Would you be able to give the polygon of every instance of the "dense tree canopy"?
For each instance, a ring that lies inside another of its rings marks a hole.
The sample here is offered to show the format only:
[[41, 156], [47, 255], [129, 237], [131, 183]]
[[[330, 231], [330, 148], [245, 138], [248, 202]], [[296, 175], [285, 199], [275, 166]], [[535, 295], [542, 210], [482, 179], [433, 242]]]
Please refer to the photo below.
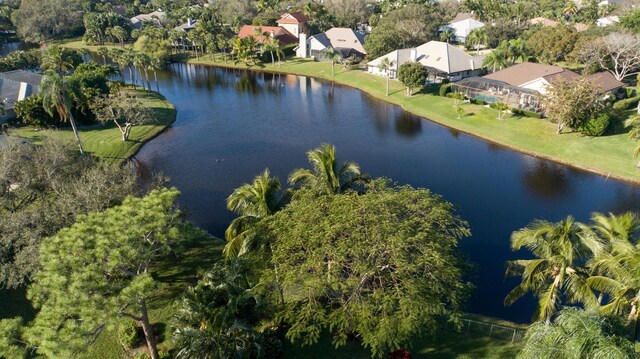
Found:
[[532, 50], [534, 56], [541, 62], [549, 64], [564, 60], [567, 55], [572, 52], [579, 37], [578, 33], [573, 26], [565, 25], [561, 25], [554, 27], [545, 27], [531, 35], [527, 43], [528, 48]]
[[13, 12], [13, 21], [16, 27], [17, 35], [22, 39], [28, 42], [39, 43], [66, 36], [70, 36], [78, 34], [82, 31], [82, 19], [81, 6], [77, 1], [69, 0], [35, 0], [31, 1], [23, 1], [19, 9]]
[[409, 62], [402, 64], [399, 68], [398, 74], [398, 78], [407, 88], [407, 95], [412, 96], [415, 88], [421, 89], [425, 84], [428, 75], [428, 71], [421, 63], [417, 62]]
[[337, 196], [319, 196], [313, 191], [303, 191], [284, 209], [264, 220], [264, 230], [273, 251], [272, 261], [283, 290], [285, 307], [280, 316], [282, 321], [288, 324], [287, 338], [309, 344], [317, 341], [322, 330], [330, 330], [335, 345], [344, 345], [349, 335], [357, 335], [374, 356], [382, 356], [392, 350], [408, 344], [413, 337], [435, 329], [437, 315], [456, 315], [471, 286], [462, 279], [465, 266], [456, 249], [459, 239], [469, 235], [468, 225], [454, 214], [453, 206], [427, 190], [391, 186], [386, 180], [377, 180], [369, 185], [365, 195], [351, 191]]

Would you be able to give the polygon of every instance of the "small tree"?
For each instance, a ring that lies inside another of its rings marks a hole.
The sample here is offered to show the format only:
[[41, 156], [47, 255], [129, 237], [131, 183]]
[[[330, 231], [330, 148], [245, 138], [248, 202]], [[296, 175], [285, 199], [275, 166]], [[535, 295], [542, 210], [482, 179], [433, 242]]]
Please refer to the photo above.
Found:
[[461, 106], [457, 106], [456, 109], [457, 119], [460, 120], [464, 114], [465, 113], [463, 108]]
[[560, 134], [565, 126], [569, 126], [573, 128], [577, 128], [586, 120], [592, 117], [601, 107], [599, 100], [600, 96], [594, 84], [583, 77], [577, 80], [570, 81], [562, 79], [555, 81], [552, 86], [547, 86], [547, 91], [542, 97], [546, 115], [550, 122], [557, 124], [557, 134]]
[[391, 71], [396, 64], [396, 62], [392, 60], [388, 60], [390, 59], [386, 57], [380, 62], [379, 66], [380, 70], [385, 71], [386, 73], [386, 96], [390, 95], [389, 94], [389, 80], [391, 76]]
[[135, 125], [140, 125], [153, 121], [152, 115], [149, 109], [143, 106], [141, 102], [133, 98], [120, 93], [113, 96], [105, 96], [96, 101], [93, 107], [94, 112], [98, 120], [102, 122], [112, 122], [117, 126], [121, 133], [123, 141], [128, 141], [131, 132], [131, 128]]
[[508, 105], [504, 103], [500, 102], [499, 102], [497, 103], [496, 103], [494, 108], [498, 111], [498, 115], [497, 119], [500, 120], [504, 120], [507, 112], [510, 109]]
[[340, 59], [340, 55], [339, 54], [333, 47], [328, 47], [330, 48], [327, 48], [324, 54], [323, 57], [331, 62], [332, 76], [334, 76], [334, 67], [336, 62]]
[[147, 309], [147, 301], [155, 284], [151, 271], [154, 264], [167, 255], [180, 249], [180, 243], [204, 234], [182, 221], [182, 214], [173, 207], [179, 192], [174, 189], [154, 190], [144, 198], [128, 197], [121, 205], [102, 212], [95, 212], [78, 217], [74, 225], [60, 231], [57, 235], [42, 243], [40, 253], [41, 270], [36, 274], [28, 292], [29, 298], [39, 311], [25, 336], [38, 347], [38, 352], [48, 357], [72, 357], [96, 340], [105, 328], [112, 327], [123, 318], [129, 318], [141, 324], [152, 359], [158, 359], [156, 342]]
[[422, 88], [424, 85], [428, 76], [428, 72], [425, 67], [421, 64], [417, 62], [408, 62], [401, 65], [399, 69], [398, 76], [399, 80], [407, 87], [407, 95], [412, 96], [414, 92], [414, 88], [417, 87]]

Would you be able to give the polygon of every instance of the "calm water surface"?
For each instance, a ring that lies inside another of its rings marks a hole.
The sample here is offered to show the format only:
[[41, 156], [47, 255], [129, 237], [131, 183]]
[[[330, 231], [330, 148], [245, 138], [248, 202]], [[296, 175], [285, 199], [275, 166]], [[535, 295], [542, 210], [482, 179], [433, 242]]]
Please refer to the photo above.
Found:
[[502, 303], [504, 297], [517, 281], [503, 279], [505, 260], [527, 257], [527, 252], [513, 253], [509, 248], [509, 234], [537, 218], [557, 221], [570, 214], [585, 222], [593, 211], [617, 213], [631, 209], [640, 211], [640, 188], [511, 151], [441, 126], [373, 98], [359, 91], [306, 77], [264, 74], [177, 64], [160, 75], [160, 90], [178, 109], [178, 117], [172, 128], [143, 147], [137, 158], [145, 168], [163, 171], [182, 192], [181, 202], [196, 224], [221, 237], [233, 214], [226, 210], [225, 199], [237, 186], [250, 180], [267, 166], [284, 183], [288, 174], [295, 168], [307, 166], [305, 152], [325, 142], [336, 145], [339, 160], [354, 160], [361, 165], [362, 170], [372, 175], [389, 177], [402, 184], [428, 188], [458, 206], [460, 215], [470, 223], [474, 236], [461, 242], [462, 251], [477, 265], [472, 280], [477, 287], [467, 309], [473, 312], [526, 323], [534, 312], [534, 301], [530, 296], [506, 309]]

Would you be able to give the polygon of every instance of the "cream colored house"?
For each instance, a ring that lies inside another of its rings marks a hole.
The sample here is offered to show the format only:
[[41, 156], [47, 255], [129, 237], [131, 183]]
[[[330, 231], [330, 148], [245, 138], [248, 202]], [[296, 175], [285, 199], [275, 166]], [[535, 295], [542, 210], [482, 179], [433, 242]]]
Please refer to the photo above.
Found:
[[295, 12], [289, 13], [282, 14], [280, 19], [276, 21], [278, 25], [286, 30], [298, 39], [300, 34], [307, 34], [308, 32], [307, 24], [308, 18], [303, 14], [299, 12]]

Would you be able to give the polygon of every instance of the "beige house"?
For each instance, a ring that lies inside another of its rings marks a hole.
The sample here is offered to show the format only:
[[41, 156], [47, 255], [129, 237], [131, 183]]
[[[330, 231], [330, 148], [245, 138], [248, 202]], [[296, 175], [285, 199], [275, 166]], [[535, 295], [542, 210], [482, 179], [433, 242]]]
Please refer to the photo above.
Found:
[[299, 12], [294, 12], [292, 13], [286, 13], [281, 15], [280, 19], [276, 21], [278, 25], [286, 30], [297, 38], [298, 38], [300, 34], [304, 34], [308, 33], [307, 23], [308, 19], [305, 15]]
[[[388, 71], [391, 78], [396, 78], [399, 67], [406, 62], [418, 62], [427, 68], [430, 74], [429, 82], [439, 82], [445, 79], [452, 81], [457, 81], [469, 77], [481, 75], [483, 70], [482, 64], [483, 56], [472, 56], [457, 47], [447, 43], [438, 41], [430, 41], [416, 48], [412, 48], [396, 50], [390, 53], [373, 60], [367, 64], [368, 72], [382, 76], [387, 76]], [[392, 67], [389, 71], [380, 69], [380, 65], [385, 58], [394, 63]]]
[[367, 53], [363, 46], [364, 44], [364, 34], [349, 28], [333, 28], [325, 32], [312, 36], [308, 40], [303, 32], [299, 38], [299, 44], [296, 48], [296, 56], [306, 58], [310, 57], [318, 60], [322, 59], [324, 52], [330, 47], [336, 50], [343, 59], [351, 56], [363, 58]]

